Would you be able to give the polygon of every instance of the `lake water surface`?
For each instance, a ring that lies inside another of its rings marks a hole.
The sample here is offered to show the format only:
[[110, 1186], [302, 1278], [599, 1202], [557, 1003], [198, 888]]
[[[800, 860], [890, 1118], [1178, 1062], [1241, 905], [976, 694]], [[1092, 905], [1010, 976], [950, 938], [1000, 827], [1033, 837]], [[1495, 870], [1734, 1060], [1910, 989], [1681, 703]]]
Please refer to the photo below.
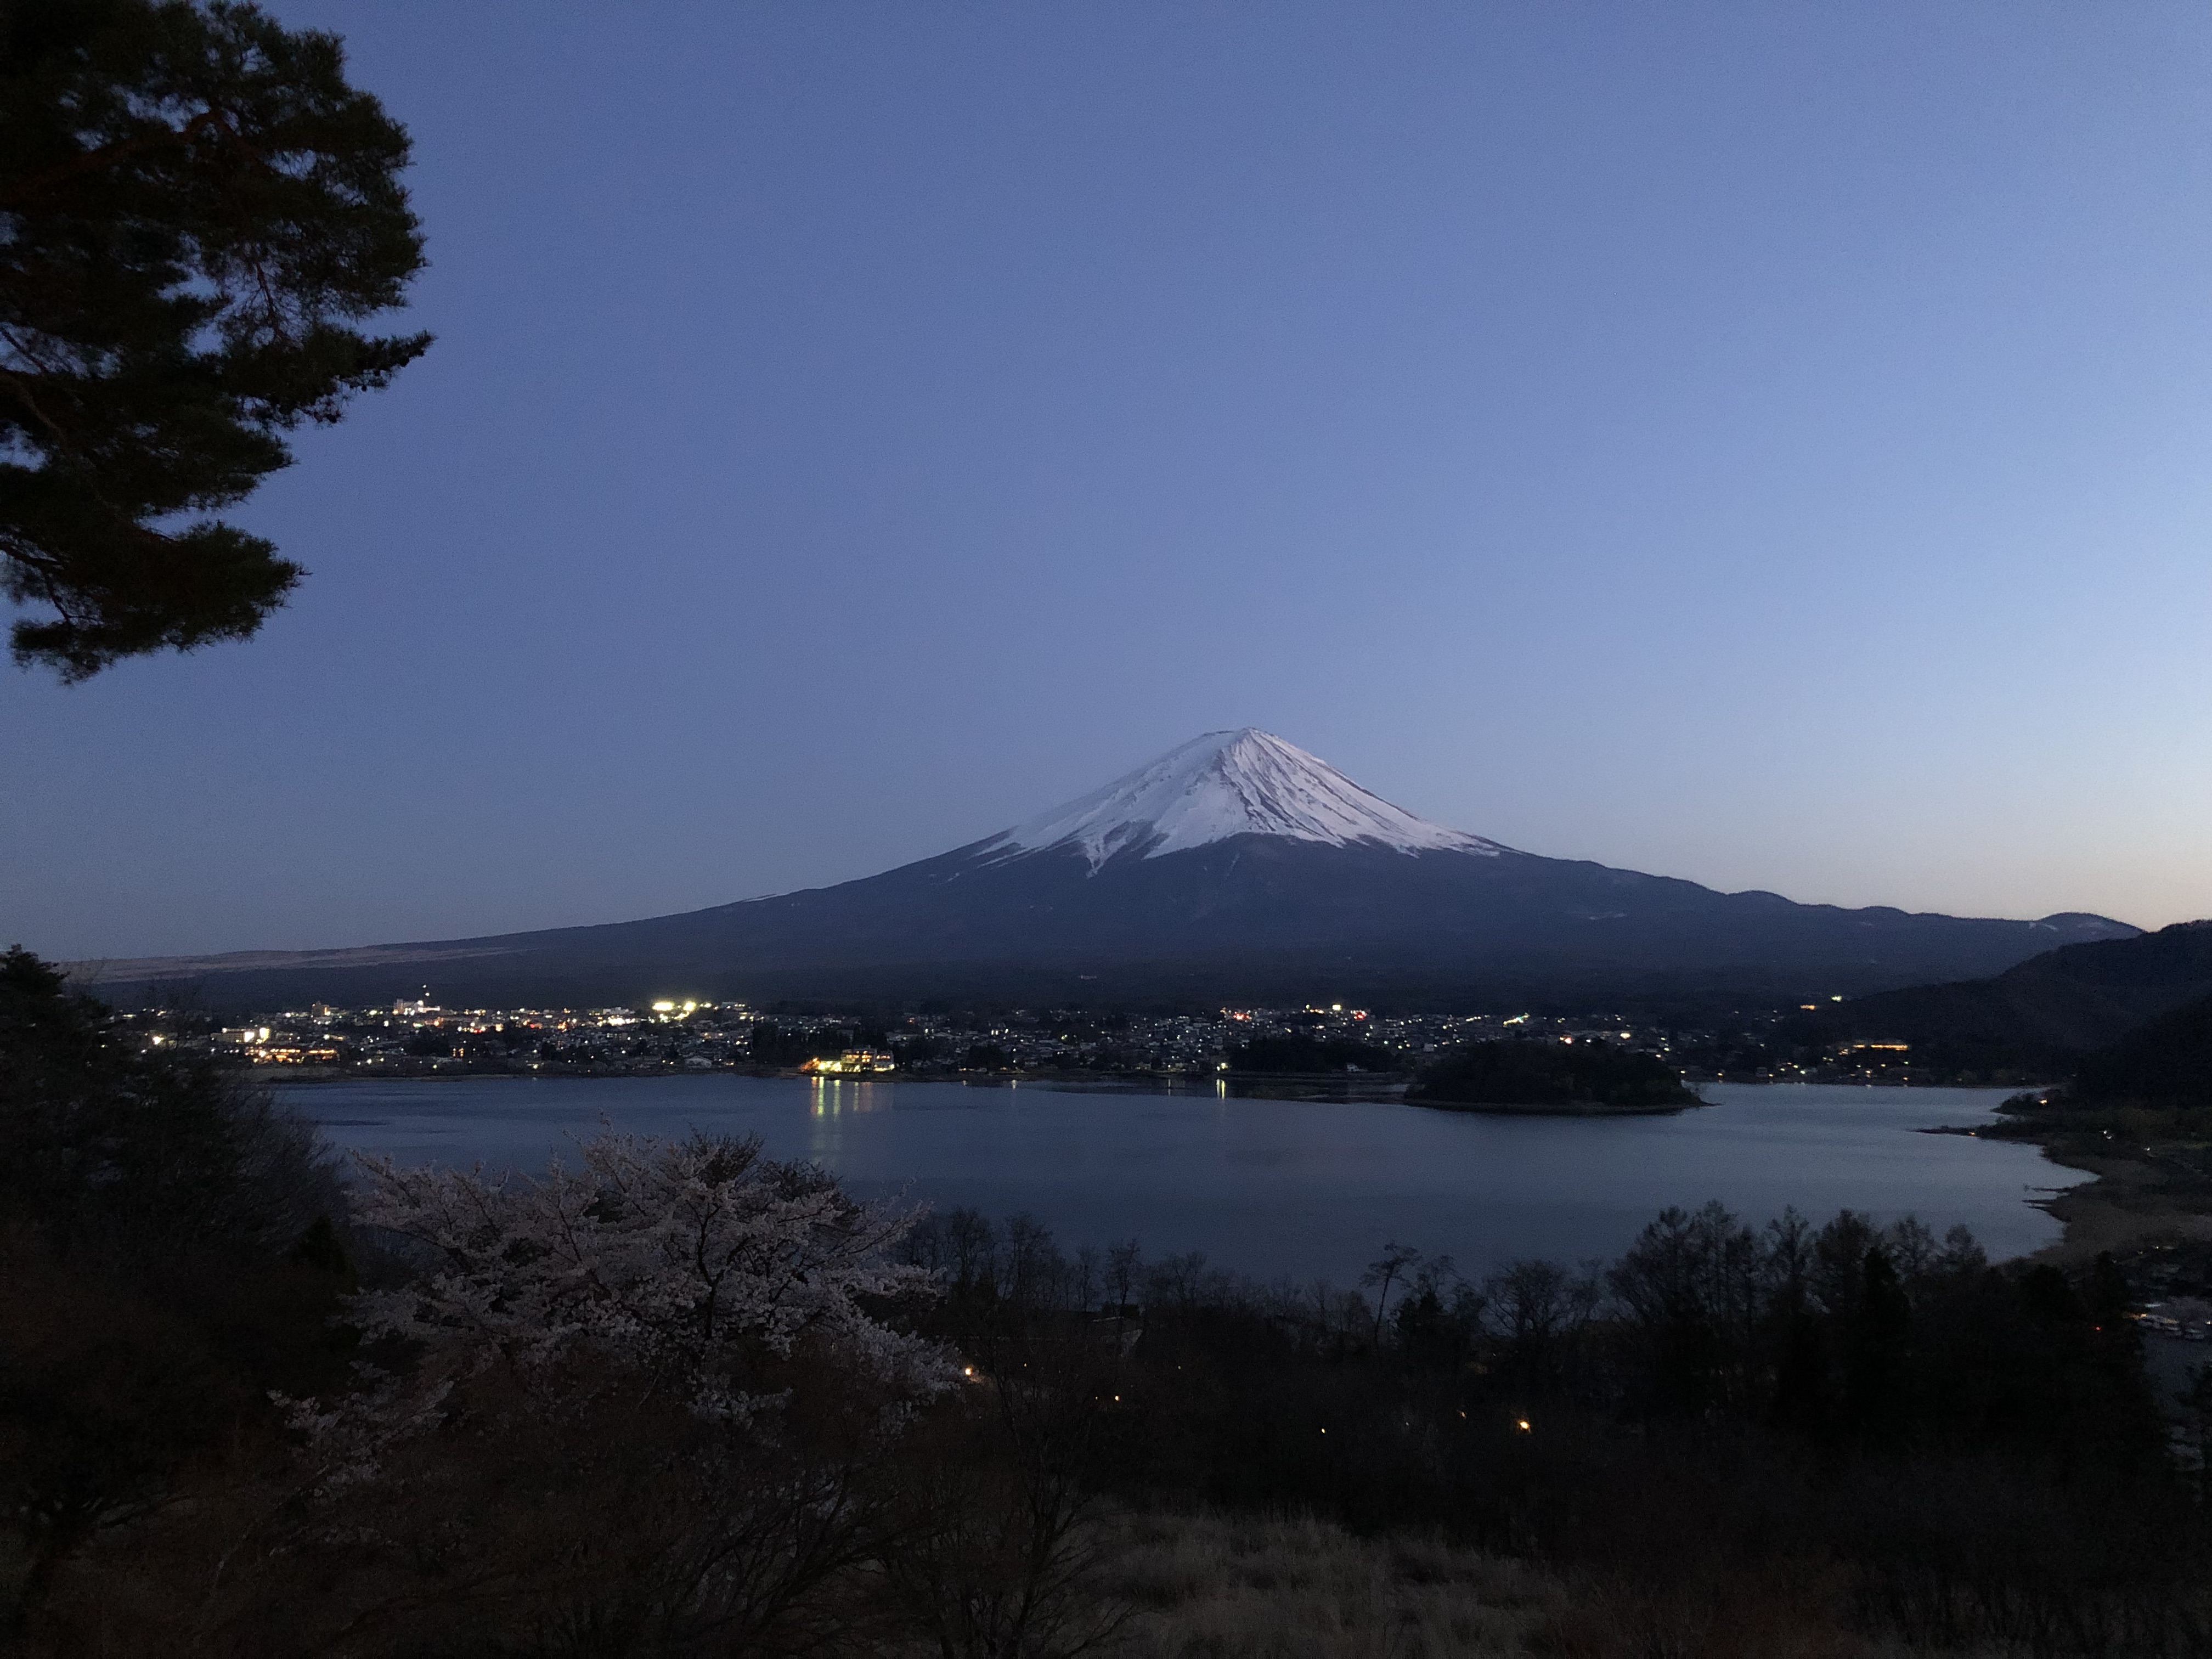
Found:
[[1519, 1255], [1570, 1260], [1618, 1255], [1660, 1208], [1718, 1200], [1756, 1223], [1791, 1205], [1818, 1221], [1848, 1206], [1886, 1220], [1914, 1212], [1938, 1231], [1964, 1221], [1996, 1257], [2024, 1253], [2056, 1240], [2059, 1227], [2028, 1201], [2088, 1177], [2051, 1164], [2033, 1146], [1914, 1132], [1927, 1127], [1985, 1122], [2008, 1091], [1706, 1085], [1711, 1106], [1670, 1116], [1607, 1119], [1482, 1116], [1390, 1103], [1293, 1101], [913, 1082], [835, 1082], [713, 1074], [599, 1079], [461, 1079], [295, 1085], [279, 1091], [341, 1146], [423, 1162], [536, 1170], [601, 1126], [670, 1136], [690, 1131], [759, 1134], [772, 1156], [817, 1160], [862, 1194], [904, 1193], [942, 1208], [969, 1204], [996, 1217], [1026, 1209], [1053, 1228], [1065, 1246], [1138, 1237], [1151, 1254], [1200, 1249], [1213, 1263], [1258, 1276], [1351, 1280], [1388, 1240], [1448, 1255], [1470, 1274]]

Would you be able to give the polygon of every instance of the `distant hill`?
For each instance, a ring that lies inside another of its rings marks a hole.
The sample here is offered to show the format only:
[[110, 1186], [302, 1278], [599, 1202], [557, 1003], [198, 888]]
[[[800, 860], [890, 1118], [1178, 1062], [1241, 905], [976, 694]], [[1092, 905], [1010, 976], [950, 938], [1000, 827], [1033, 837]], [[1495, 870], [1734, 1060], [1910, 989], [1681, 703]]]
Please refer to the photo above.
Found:
[[2212, 994], [2212, 921], [2195, 921], [2130, 938], [2074, 944], [2047, 951], [1990, 977], [1907, 988], [1859, 998], [1791, 1023], [1789, 1035], [1803, 1042], [1910, 1042], [1915, 1061], [1938, 1066], [1983, 1069], [2047, 1069], [2054, 1075], [2072, 1070], [2086, 1054], [2108, 1047], [2172, 1011]]
[[447, 1006], [586, 1006], [672, 998], [902, 1001], [944, 997], [1044, 1005], [1301, 1001], [1315, 996], [1474, 1007], [1562, 999], [1584, 1008], [1691, 993], [1727, 1010], [1999, 971], [2056, 944], [2131, 936], [2125, 923], [2072, 912], [2028, 921], [1802, 904], [1765, 891], [1722, 893], [1687, 881], [1535, 854], [1425, 821], [1371, 794], [1319, 759], [1268, 733], [1249, 729], [1206, 734], [1087, 795], [1008, 830], [926, 860], [835, 886], [607, 926], [360, 948], [76, 964], [76, 981], [125, 1000], [185, 994], [213, 1008], [375, 1005], [421, 990]]
[[2194, 1000], [2153, 1019], [2116, 1042], [2086, 1057], [2064, 1092], [2069, 1103], [2080, 1108], [2136, 1104], [2160, 1107], [2212, 1107], [2212, 995]]

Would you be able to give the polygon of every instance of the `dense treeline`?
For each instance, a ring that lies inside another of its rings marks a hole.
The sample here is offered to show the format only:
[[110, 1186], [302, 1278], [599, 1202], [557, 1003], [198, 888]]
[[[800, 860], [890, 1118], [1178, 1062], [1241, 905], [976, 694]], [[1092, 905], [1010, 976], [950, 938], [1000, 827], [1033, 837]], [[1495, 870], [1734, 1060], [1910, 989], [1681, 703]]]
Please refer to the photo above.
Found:
[[1309, 1512], [1370, 1534], [1421, 1530], [1570, 1577], [1573, 1606], [1542, 1633], [1551, 1654], [1847, 1652], [1863, 1639], [2049, 1654], [2191, 1654], [2207, 1642], [2206, 1490], [2169, 1451], [2116, 1273], [1990, 1267], [1969, 1237], [1844, 1216], [1748, 1226], [1717, 1207], [1665, 1213], [1613, 1265], [1515, 1261], [1477, 1280], [1394, 1245], [1352, 1290], [1249, 1284], [1188, 1255], [1147, 1260], [1135, 1242], [1066, 1251], [1035, 1220], [957, 1211], [918, 1223], [738, 1140], [594, 1141], [580, 1166], [529, 1182], [369, 1164], [341, 1190], [313, 1138], [228, 1075], [130, 1038], [20, 951], [0, 963], [0, 1161], [9, 1219], [0, 1291], [0, 1644], [21, 1654], [391, 1655], [1077, 1654], [1112, 1635], [1124, 1612], [1100, 1590], [1105, 1510]]
[[118, 1042], [100, 1005], [64, 993], [58, 974], [19, 949], [0, 957], [0, 1498], [13, 1553], [14, 1596], [0, 1611], [19, 1623], [47, 1596], [63, 1565], [90, 1542], [161, 1510], [207, 1460], [244, 1452], [275, 1430], [268, 1390], [307, 1393], [344, 1385], [349, 1340], [331, 1324], [351, 1279], [331, 1217], [343, 1212], [338, 1181], [310, 1133], [205, 1060]]
[[1141, 1338], [1116, 1364], [1091, 1433], [1093, 1480], [1129, 1502], [1318, 1512], [1365, 1533], [1415, 1527], [1579, 1571], [1659, 1651], [1751, 1655], [1856, 1629], [1934, 1649], [1974, 1644], [2030, 1653], [2195, 1653], [2212, 1637], [2205, 1493], [2177, 1469], [2110, 1261], [2077, 1284], [2052, 1267], [1993, 1268], [1964, 1229], [1939, 1240], [1910, 1219], [1881, 1230], [1847, 1211], [1818, 1229], [1792, 1213], [1757, 1230], [1713, 1206], [1665, 1213], [1611, 1267], [1518, 1261], [1476, 1282], [1395, 1246], [1369, 1269], [1364, 1294], [1240, 1282], [1188, 1255], [1145, 1264], [1134, 1243], [1064, 1255], [1035, 1222], [954, 1212], [917, 1231], [908, 1248], [949, 1285], [933, 1322], [999, 1364], [1034, 1364], [1070, 1344], [1076, 1309], [1141, 1300]]

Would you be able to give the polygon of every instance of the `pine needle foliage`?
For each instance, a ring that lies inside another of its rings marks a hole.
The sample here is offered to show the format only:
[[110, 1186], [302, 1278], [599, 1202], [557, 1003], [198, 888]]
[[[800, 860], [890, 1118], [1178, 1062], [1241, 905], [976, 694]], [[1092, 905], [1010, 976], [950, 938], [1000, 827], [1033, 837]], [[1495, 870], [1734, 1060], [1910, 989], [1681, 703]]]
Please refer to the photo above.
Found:
[[304, 422], [336, 422], [352, 393], [382, 387], [429, 345], [428, 334], [371, 336], [356, 325], [398, 304], [423, 261], [422, 232], [400, 181], [410, 140], [374, 97], [347, 83], [340, 40], [328, 33], [287, 30], [253, 5], [210, 0], [0, 0], [0, 586], [31, 612], [12, 629], [15, 659], [79, 682], [129, 657], [252, 636], [305, 574], [268, 540], [210, 515], [236, 506], [292, 458], [283, 435]]

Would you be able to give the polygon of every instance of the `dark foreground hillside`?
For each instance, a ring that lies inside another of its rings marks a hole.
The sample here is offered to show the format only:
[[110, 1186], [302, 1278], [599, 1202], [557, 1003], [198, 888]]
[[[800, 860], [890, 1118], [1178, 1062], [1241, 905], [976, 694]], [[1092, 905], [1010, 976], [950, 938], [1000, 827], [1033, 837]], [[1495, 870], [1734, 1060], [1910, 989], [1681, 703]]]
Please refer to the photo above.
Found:
[[[2212, 1639], [2206, 1471], [2169, 1438], [2115, 1269], [1993, 1267], [1964, 1232], [1668, 1211], [1613, 1265], [1516, 1261], [1479, 1282], [1392, 1245], [1353, 1290], [1255, 1285], [1130, 1243], [1068, 1250], [1026, 1218], [909, 1217], [855, 1202], [813, 1167], [775, 1164], [745, 1141], [599, 1139], [576, 1169], [531, 1183], [371, 1165], [341, 1191], [302, 1133], [220, 1073], [138, 1048], [20, 952], [0, 966], [0, 1172], [12, 1221], [0, 1283], [0, 1650], [27, 1655], [635, 1656], [1220, 1654], [1877, 1655], [2196, 1655]], [[2212, 1395], [2188, 1429], [2212, 1439]]]

